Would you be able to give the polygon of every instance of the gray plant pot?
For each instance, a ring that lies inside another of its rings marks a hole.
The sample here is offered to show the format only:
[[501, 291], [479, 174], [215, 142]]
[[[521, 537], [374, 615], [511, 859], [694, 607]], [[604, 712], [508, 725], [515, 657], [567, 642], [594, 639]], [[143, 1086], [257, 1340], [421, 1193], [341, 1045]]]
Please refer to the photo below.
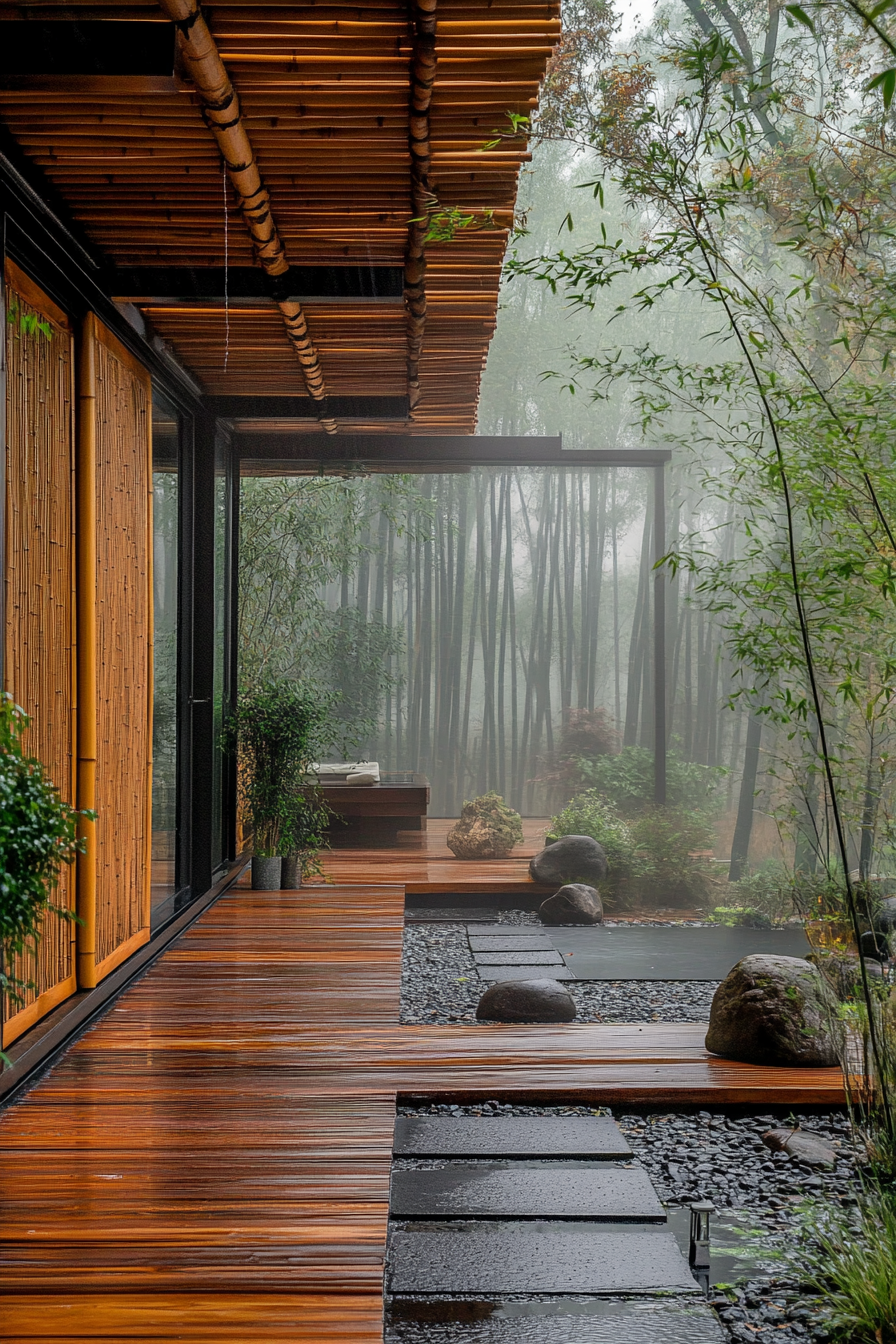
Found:
[[281, 889], [281, 868], [282, 860], [278, 857], [253, 857], [251, 863], [252, 889], [258, 891], [276, 891]]
[[283, 856], [282, 862], [280, 889], [292, 890], [302, 887], [302, 877], [301, 860], [295, 856]]

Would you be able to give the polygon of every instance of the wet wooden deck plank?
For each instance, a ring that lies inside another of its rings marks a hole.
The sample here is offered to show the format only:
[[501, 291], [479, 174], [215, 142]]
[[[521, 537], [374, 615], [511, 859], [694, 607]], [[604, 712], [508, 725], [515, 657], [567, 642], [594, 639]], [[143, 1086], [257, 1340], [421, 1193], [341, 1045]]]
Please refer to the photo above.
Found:
[[545, 1098], [546, 1094], [601, 1102], [833, 1104], [842, 1096], [835, 1070], [766, 1070], [707, 1057], [700, 1024], [410, 1027], [398, 1025], [403, 889], [395, 885], [264, 894], [238, 891], [214, 905], [0, 1123], [0, 1337], [3, 1341], [184, 1340], [229, 1344], [262, 1338], [371, 1344], [381, 1339], [382, 1281], [395, 1094]]

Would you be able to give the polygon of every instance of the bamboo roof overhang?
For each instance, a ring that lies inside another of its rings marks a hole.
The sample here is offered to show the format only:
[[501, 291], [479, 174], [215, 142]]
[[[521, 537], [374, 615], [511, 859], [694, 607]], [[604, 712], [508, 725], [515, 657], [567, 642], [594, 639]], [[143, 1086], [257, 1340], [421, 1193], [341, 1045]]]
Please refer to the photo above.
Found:
[[[530, 113], [559, 27], [559, 3], [528, 4], [513, 0], [437, 0], [436, 73], [428, 119], [426, 189], [440, 208], [475, 218], [449, 241], [426, 243], [425, 322], [419, 358], [419, 396], [412, 421], [406, 420], [411, 352], [405, 305], [395, 296], [395, 271], [405, 272], [414, 200], [420, 205], [421, 179], [412, 180], [409, 122], [415, 31], [404, 4], [304, 5], [242, 2], [213, 4], [203, 14], [232, 83], [293, 275], [305, 273], [299, 298], [329, 398], [358, 414], [343, 417], [342, 429], [464, 434], [473, 431], [480, 378], [495, 322], [501, 266], [514, 206], [520, 165], [528, 156], [522, 137], [482, 150], [509, 112]], [[88, 73], [63, 73], [38, 57], [0, 75], [0, 117], [23, 152], [39, 166], [111, 268], [110, 293], [130, 300], [211, 396], [308, 398], [307, 388], [274, 300], [261, 284], [257, 297], [246, 290], [246, 275], [253, 267], [263, 279], [230, 188], [225, 242], [225, 184], [220, 153], [182, 70], [164, 74], [165, 44], [145, 42], [146, 25], [171, 25], [161, 8], [144, 4], [52, 3], [0, 6], [0, 24], [51, 23], [61, 16], [115, 32]], [[222, 296], [208, 291], [222, 275], [226, 263], [242, 276], [225, 318]], [[190, 270], [199, 294], [169, 292], [179, 271]], [[382, 282], [340, 284], [338, 271], [359, 275], [382, 272]], [[168, 282], [152, 293], [134, 293], [148, 283], [150, 267]], [[156, 67], [138, 51], [152, 46]], [[271, 429], [295, 418], [269, 418]]]

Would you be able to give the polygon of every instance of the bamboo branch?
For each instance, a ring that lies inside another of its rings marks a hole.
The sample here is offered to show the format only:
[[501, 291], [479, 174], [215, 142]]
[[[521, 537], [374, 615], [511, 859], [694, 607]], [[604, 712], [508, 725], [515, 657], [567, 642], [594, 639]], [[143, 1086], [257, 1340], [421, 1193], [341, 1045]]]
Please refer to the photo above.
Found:
[[272, 214], [269, 194], [261, 176], [243, 120], [239, 100], [197, 0], [160, 0], [160, 5], [177, 28], [179, 50], [201, 102], [205, 122], [213, 134], [239, 202], [240, 211], [252, 239], [256, 258], [273, 284], [272, 291], [283, 318], [289, 340], [297, 356], [308, 392], [317, 404], [319, 421], [327, 432], [334, 435], [339, 427], [326, 411], [327, 391], [317, 352], [307, 328], [306, 318], [299, 302], [277, 295], [277, 278], [287, 275], [289, 267], [284, 246]]
[[426, 321], [426, 242], [429, 208], [433, 198], [429, 183], [431, 156], [429, 116], [437, 62], [435, 44], [437, 0], [415, 0], [413, 9], [414, 33], [410, 75], [409, 144], [411, 159], [411, 194], [412, 218], [409, 224], [406, 254], [404, 295], [407, 312], [407, 364], [410, 408], [412, 413], [420, 397], [419, 371]]

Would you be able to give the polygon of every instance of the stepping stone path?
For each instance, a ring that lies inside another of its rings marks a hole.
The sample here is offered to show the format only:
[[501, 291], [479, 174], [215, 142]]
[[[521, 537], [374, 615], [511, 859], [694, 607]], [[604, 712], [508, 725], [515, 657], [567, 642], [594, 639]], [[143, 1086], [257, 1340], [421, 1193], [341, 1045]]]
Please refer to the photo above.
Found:
[[514, 980], [551, 978], [558, 980], [574, 979], [574, 974], [567, 966], [562, 956], [544, 930], [536, 926], [509, 929], [507, 925], [468, 926], [467, 930], [473, 959], [480, 979], [491, 982]]
[[[614, 1122], [606, 1117], [476, 1117], [414, 1116], [398, 1118], [395, 1131], [387, 1279], [392, 1311], [385, 1338], [391, 1344], [418, 1344], [427, 1338], [427, 1323], [442, 1321], [438, 1339], [453, 1344], [569, 1344], [723, 1344], [725, 1338], [666, 1222], [666, 1215], [644, 1170], [632, 1163], [630, 1147]], [[479, 1294], [487, 1301], [470, 1303]]]

